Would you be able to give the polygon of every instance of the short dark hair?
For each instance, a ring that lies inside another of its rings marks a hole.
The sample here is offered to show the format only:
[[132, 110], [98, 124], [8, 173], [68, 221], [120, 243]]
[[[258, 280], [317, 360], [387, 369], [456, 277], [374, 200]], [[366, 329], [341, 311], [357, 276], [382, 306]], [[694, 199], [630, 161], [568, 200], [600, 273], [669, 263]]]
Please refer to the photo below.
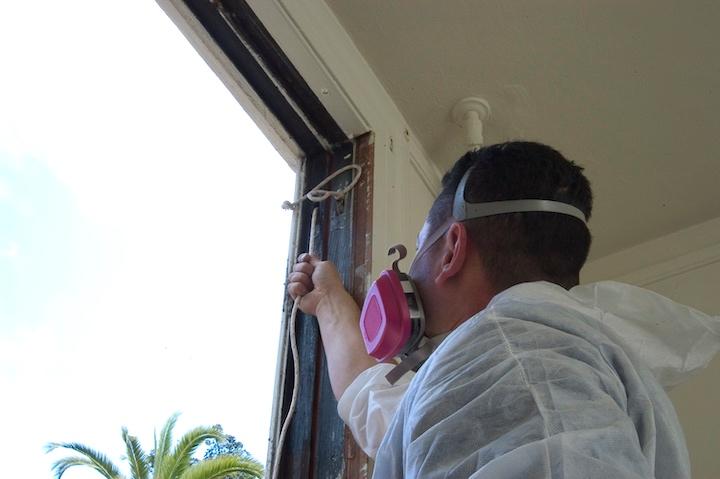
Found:
[[[579, 208], [589, 220], [592, 209], [592, 193], [589, 182], [582, 173], [583, 168], [568, 160], [557, 150], [536, 142], [515, 141], [488, 146], [471, 151], [460, 158], [442, 180], [442, 192], [435, 201], [428, 216], [429, 226], [437, 228], [451, 216], [453, 199], [459, 182], [468, 169], [472, 167], [465, 189], [466, 200], [472, 203], [521, 199], [543, 199], [564, 202]], [[504, 214], [466, 221], [470, 238], [481, 253], [486, 271], [494, 287], [501, 291], [521, 282], [547, 280], [569, 288], [578, 284], [580, 271], [587, 258], [591, 242], [591, 235], [586, 225], [576, 218], [562, 214], [542, 212]]]

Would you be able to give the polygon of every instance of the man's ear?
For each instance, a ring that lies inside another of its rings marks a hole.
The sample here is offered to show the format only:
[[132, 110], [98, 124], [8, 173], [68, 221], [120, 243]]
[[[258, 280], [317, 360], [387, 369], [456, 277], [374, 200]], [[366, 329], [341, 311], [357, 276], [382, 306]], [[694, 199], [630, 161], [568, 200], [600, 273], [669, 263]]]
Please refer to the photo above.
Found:
[[442, 257], [441, 259], [440, 270], [434, 281], [437, 285], [441, 285], [456, 276], [463, 268], [466, 265], [468, 257], [468, 236], [466, 226], [460, 222], [456, 222], [451, 225], [443, 239]]

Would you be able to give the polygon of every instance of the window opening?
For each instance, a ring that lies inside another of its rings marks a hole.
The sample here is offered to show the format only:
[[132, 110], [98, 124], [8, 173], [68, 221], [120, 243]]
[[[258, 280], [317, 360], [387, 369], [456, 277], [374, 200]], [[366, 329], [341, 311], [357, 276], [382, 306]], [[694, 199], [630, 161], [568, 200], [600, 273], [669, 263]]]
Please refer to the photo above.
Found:
[[[372, 151], [372, 138], [369, 134], [354, 140], [348, 139], [248, 6], [243, 0], [184, 0], [182, 2], [250, 85], [254, 95], [264, 103], [305, 155], [299, 179], [303, 189], [315, 185], [334, 171], [351, 163], [364, 161], [363, 169], [370, 180], [361, 180], [357, 188], [343, 201], [329, 199], [319, 205], [320, 225], [313, 241], [324, 257], [334, 261], [344, 278], [346, 286], [356, 294], [356, 299], [361, 301], [370, 258]], [[280, 462], [279, 477], [337, 477], [342, 470], [344, 477], [358, 477], [367, 467], [367, 459], [357, 447], [337, 414], [336, 403], [329, 384], [317, 326], [315, 319], [299, 317], [296, 332], [301, 357], [299, 399]], [[280, 372], [274, 406], [274, 423], [271, 433], [273, 442], [267, 464], [273, 464], [274, 448], [291, 399], [293, 377], [286, 340], [282, 335], [279, 364]], [[303, 207], [297, 214], [297, 248], [292, 251], [291, 258], [308, 249], [311, 208]], [[338, 189], [347, 178], [341, 176], [332, 181], [331, 188]], [[291, 303], [286, 301], [284, 331], [287, 332], [287, 317], [291, 310]], [[363, 223], [355, 222], [355, 217], [363, 219]]]

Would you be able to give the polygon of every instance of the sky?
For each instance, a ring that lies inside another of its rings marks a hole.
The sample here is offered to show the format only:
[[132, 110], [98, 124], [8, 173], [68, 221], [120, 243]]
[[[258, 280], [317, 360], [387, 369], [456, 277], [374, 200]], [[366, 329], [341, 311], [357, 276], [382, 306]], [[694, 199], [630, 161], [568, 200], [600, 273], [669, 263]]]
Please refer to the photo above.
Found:
[[[131, 0], [119, 2], [41, 1], [0, 3], [0, 413], [3, 477], [51, 478], [50, 463], [64, 454], [46, 455], [44, 445], [52, 441], [78, 441], [100, 450], [119, 461], [124, 449], [120, 433], [124, 425], [150, 450], [153, 432], [174, 412], [180, 412], [178, 434], [198, 425], [220, 424], [264, 464], [266, 456], [291, 218], [280, 203], [293, 199], [295, 175], [155, 1]], [[63, 477], [71, 479], [98, 477], [92, 473], [72, 469]]]

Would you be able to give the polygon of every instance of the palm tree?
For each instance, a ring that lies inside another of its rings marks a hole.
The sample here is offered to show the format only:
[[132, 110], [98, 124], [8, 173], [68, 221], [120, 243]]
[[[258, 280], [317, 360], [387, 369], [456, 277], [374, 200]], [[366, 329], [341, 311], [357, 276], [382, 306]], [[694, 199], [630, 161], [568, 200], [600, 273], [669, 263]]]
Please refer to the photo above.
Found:
[[[241, 475], [250, 478], [263, 478], [263, 465], [252, 459], [229, 455], [220, 456], [199, 462], [194, 462], [193, 455], [200, 444], [209, 439], [223, 440], [224, 436], [221, 431], [213, 427], [197, 427], [181, 437], [174, 449], [172, 447], [172, 434], [178, 415], [175, 414], [168, 419], [159, 436], [155, 438], [154, 454], [149, 455], [144, 452], [136, 437], [129, 435], [127, 428], [122, 427], [122, 436], [126, 446], [126, 453], [130, 468], [130, 479], [220, 479], [229, 476]], [[117, 467], [103, 454], [80, 443], [50, 443], [47, 447], [48, 452], [57, 449], [68, 449], [80, 454], [60, 459], [52, 465], [56, 479], [60, 479], [69, 468], [75, 466], [85, 466], [93, 469], [106, 479], [127, 479]]]

